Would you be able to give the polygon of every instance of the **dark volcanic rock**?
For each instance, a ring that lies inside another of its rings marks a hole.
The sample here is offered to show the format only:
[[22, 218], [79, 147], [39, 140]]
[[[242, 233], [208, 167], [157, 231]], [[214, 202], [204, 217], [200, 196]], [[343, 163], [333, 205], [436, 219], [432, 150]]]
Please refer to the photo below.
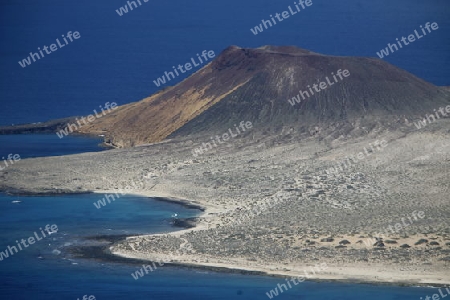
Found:
[[319, 241], [323, 242], [333, 242], [334, 240], [334, 239], [330, 237], [328, 238], [324, 238]]
[[416, 245], [420, 245], [426, 243], [428, 243], [428, 240], [426, 239], [420, 239], [419, 241], [414, 244]]
[[60, 119], [37, 123], [31, 124], [26, 124], [7, 126], [0, 126], [0, 135], [15, 134], [43, 133], [52, 133], [56, 132], [61, 129], [65, 128], [68, 124], [75, 123], [76, 117], [70, 117], [68, 118]]
[[173, 219], [172, 224], [174, 225], [172, 226], [187, 228], [191, 228], [195, 227], [197, 222], [197, 218], [186, 218], [184, 219], [181, 218], [177, 219]]

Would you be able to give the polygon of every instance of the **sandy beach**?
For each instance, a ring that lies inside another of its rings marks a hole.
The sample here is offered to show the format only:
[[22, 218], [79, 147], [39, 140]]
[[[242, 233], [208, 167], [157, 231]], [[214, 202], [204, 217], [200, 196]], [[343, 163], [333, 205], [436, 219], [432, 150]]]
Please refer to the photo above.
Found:
[[[110, 246], [110, 251], [117, 256], [147, 260], [160, 260], [179, 265], [248, 271], [256, 271], [275, 276], [300, 276], [307, 267], [325, 263], [329, 268], [312, 276], [311, 279], [380, 283], [402, 285], [445, 285], [450, 283], [450, 249], [448, 159], [449, 140], [448, 133], [429, 126], [430, 130], [405, 134], [401, 132], [383, 132], [369, 138], [344, 141], [331, 147], [312, 139], [266, 147], [260, 145], [270, 144], [271, 140], [237, 140], [228, 148], [217, 148], [198, 158], [190, 156], [195, 143], [187, 139], [127, 149], [119, 149], [98, 153], [87, 153], [62, 157], [50, 157], [24, 160], [10, 168], [0, 184], [2, 190], [17, 193], [42, 194], [95, 192], [100, 193], [118, 193], [122, 192], [171, 201], [199, 209], [196, 227], [165, 234], [131, 237]], [[353, 167], [331, 174], [324, 172], [349, 153], [357, 153], [371, 141], [382, 138], [388, 141], [388, 147], [369, 156]], [[389, 226], [399, 229], [396, 233], [386, 232], [379, 244], [375, 238]], [[412, 219], [422, 210], [423, 218]], [[114, 207], [113, 201], [107, 205]]]
[[[316, 265], [303, 263], [287, 264], [282, 269], [279, 264], [272, 262], [263, 263], [240, 259], [222, 259], [212, 256], [206, 256], [189, 251], [178, 251], [174, 254], [160, 253], [143, 253], [135, 249], [130, 251], [121, 247], [122, 243], [118, 244], [108, 247], [112, 254], [129, 259], [136, 259], [146, 261], [160, 262], [197, 268], [206, 268], [221, 271], [226, 270], [258, 274], [265, 274], [271, 276], [290, 278], [303, 277], [307, 280], [322, 281], [350, 282], [355, 283], [387, 284], [407, 286], [433, 286], [437, 287], [448, 286], [450, 282], [450, 262], [443, 262], [438, 267], [424, 264], [419, 267], [415, 262], [408, 266], [399, 266], [383, 263], [365, 263], [339, 264], [334, 259], [329, 259], [324, 270], [319, 271], [311, 268]], [[140, 191], [134, 195], [152, 198], [161, 198], [165, 201], [169, 201], [199, 205], [195, 202], [176, 199], [167, 194], [162, 195]], [[154, 237], [163, 236], [167, 234], [153, 234], [126, 238], [126, 245], [137, 244], [147, 241], [152, 241]], [[199, 223], [194, 228], [177, 231], [169, 235], [179, 238], [186, 232], [203, 230], [207, 228], [207, 224]], [[339, 237], [355, 245], [352, 249], [363, 249], [367, 247], [364, 243], [355, 244], [360, 239], [354, 236], [344, 236]], [[199, 217], [212, 213], [219, 213], [218, 209], [209, 209], [206, 202], [199, 204], [206, 206], [205, 210]], [[400, 243], [412, 243], [418, 239], [419, 235], [396, 240]], [[115, 191], [97, 191], [97, 193], [111, 193]], [[443, 243], [444, 239], [435, 239], [439, 243]], [[328, 245], [337, 246], [340, 244], [335, 242]], [[327, 236], [318, 236], [319, 241]]]

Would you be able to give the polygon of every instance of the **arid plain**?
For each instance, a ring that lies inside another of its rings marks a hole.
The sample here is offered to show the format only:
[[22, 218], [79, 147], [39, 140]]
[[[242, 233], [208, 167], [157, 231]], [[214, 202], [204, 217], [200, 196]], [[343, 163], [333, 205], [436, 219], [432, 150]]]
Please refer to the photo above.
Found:
[[[296, 48], [267, 46], [255, 49], [243, 49], [232, 45], [212, 62], [176, 86], [168, 88], [139, 102], [129, 104], [81, 129], [81, 133], [104, 134], [106, 144], [123, 147], [102, 152], [22, 160], [0, 173], [0, 190], [12, 193], [44, 194], [97, 192], [115, 194], [123, 191], [197, 206], [205, 209], [196, 220], [196, 226], [169, 234], [130, 237], [109, 246], [105, 251], [124, 257], [195, 266], [257, 271], [284, 276], [299, 276], [308, 267], [325, 263], [328, 268], [312, 277], [319, 279], [421, 285], [448, 285], [450, 281], [450, 201], [450, 118], [442, 117], [419, 127], [412, 125], [442, 107], [450, 109], [450, 94], [447, 88], [437, 87], [378, 59], [327, 56]], [[287, 100], [314, 80], [321, 80], [333, 72], [349, 68], [350, 76], [335, 86], [316, 94], [299, 105], [291, 106]], [[242, 121], [252, 121], [251, 130], [218, 144], [201, 154], [193, 152], [214, 136], [226, 132]]]
[[[328, 142], [312, 137], [299, 141], [276, 142], [273, 138], [238, 139], [194, 158], [191, 151], [196, 144], [190, 139], [181, 139], [127, 149], [121, 149], [59, 157], [28, 159], [11, 167], [2, 174], [1, 189], [12, 192], [43, 193], [116, 192], [121, 188], [137, 194], [183, 200], [202, 206], [206, 209], [198, 219], [196, 227], [165, 235], [133, 237], [112, 246], [110, 251], [121, 256], [203, 266], [211, 266], [260, 271], [282, 275], [301, 274], [307, 266], [325, 262], [329, 268], [316, 278], [418, 284], [449, 284], [450, 278], [449, 185], [450, 147], [449, 132], [439, 128], [449, 128], [449, 120], [444, 119], [418, 131], [405, 126], [405, 131], [369, 133], [365, 138]], [[377, 139], [385, 139], [388, 143], [384, 149], [373, 153], [365, 159], [334, 174], [326, 174], [325, 170], [347, 155], [356, 154]], [[366, 246], [365, 240], [408, 217], [414, 211], [423, 211], [425, 216], [394, 234], [386, 234], [383, 246]], [[251, 210], [275, 197], [280, 200], [270, 209]], [[188, 241], [192, 246], [192, 251], [180, 251], [180, 245]]]

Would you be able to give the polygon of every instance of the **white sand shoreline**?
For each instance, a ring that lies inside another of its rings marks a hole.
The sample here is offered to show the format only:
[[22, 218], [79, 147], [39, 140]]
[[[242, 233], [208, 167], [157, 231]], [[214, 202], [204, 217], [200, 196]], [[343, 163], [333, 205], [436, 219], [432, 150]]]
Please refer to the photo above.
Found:
[[[444, 268], [427, 272], [423, 272], [419, 274], [414, 274], [409, 270], [401, 271], [387, 264], [368, 264], [356, 263], [352, 266], [344, 265], [333, 265], [327, 264], [328, 268], [321, 272], [311, 276], [306, 280], [321, 281], [331, 281], [349, 283], [386, 284], [400, 286], [420, 286], [441, 287], [450, 285], [450, 273]], [[176, 257], [163, 254], [146, 254], [136, 251], [130, 251], [114, 249], [110, 248], [111, 254], [124, 258], [145, 260], [150, 261], [164, 261], [168, 264], [174, 264], [188, 267], [201, 268], [212, 268], [218, 271], [226, 269], [231, 271], [256, 273], [268, 276], [285, 277], [295, 277], [303, 275], [305, 270], [309, 269], [311, 264], [288, 266], [289, 270], [281, 270], [283, 264], [267, 264], [263, 265], [245, 260], [235, 259], [231, 261], [227, 258], [211, 257], [207, 257], [208, 262], [205, 262], [205, 256], [192, 254], [186, 255], [180, 255]], [[203, 208], [205, 210], [197, 217], [203, 217], [210, 213], [221, 213], [220, 207], [211, 207], [207, 202], [185, 200], [167, 193], [159, 193], [140, 190], [140, 191], [133, 190], [126, 194], [144, 197], [157, 198], [157, 201], [166, 201], [173, 202], [183, 205], [195, 205]], [[170, 235], [175, 236], [181, 236], [183, 233], [195, 230], [203, 230], [207, 228], [206, 224], [199, 222], [196, 227], [172, 232]], [[161, 235], [163, 234], [152, 234], [136, 237], [128, 237], [127, 240]], [[93, 193], [115, 193], [118, 191], [110, 190], [98, 190]]]
[[350, 267], [338, 266], [328, 266], [327, 269], [319, 273], [311, 274], [310, 265], [299, 266], [289, 271], [274, 271], [275, 266], [241, 266], [237, 264], [222, 263], [218, 262], [210, 263], [199, 263], [176, 261], [171, 261], [168, 257], [164, 258], [154, 256], [150, 257], [149, 256], [136, 253], [119, 251], [111, 251], [112, 254], [123, 258], [144, 260], [151, 261], [169, 261], [165, 264], [171, 264], [196, 268], [211, 268], [219, 272], [224, 269], [241, 273], [253, 273], [257, 275], [288, 278], [303, 276], [306, 269], [309, 276], [305, 281], [318, 281], [365, 284], [403, 286], [442, 287], [450, 285], [450, 279], [448, 275], [444, 270], [438, 273], [434, 271], [427, 274], [420, 274], [412, 275], [409, 271], [401, 272], [394, 270], [386, 271], [386, 266], [374, 265], [374, 269], [367, 269], [367, 266], [354, 266]]

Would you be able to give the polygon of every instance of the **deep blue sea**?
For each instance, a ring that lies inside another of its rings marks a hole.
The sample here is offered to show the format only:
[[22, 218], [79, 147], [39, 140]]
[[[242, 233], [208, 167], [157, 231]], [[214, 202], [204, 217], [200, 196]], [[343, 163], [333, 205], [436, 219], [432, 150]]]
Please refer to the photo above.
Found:
[[[167, 71], [172, 71], [172, 66], [189, 62], [190, 58], [204, 50], [212, 50], [217, 54], [230, 45], [245, 47], [258, 47], [264, 45], [293, 45], [321, 53], [333, 55], [377, 57], [376, 53], [397, 38], [411, 34], [427, 22], [438, 22], [439, 29], [388, 56], [385, 60], [437, 85], [450, 85], [450, 40], [450, 0], [312, 0], [313, 5], [255, 36], [250, 30], [272, 14], [279, 13], [294, 5], [294, 0], [231, 0], [223, 1], [197, 0], [149, 1], [121, 16], [116, 13], [117, 9], [127, 4], [127, 0], [79, 0], [75, 1], [61, 0], [32, 1], [26, 0], [1, 0], [0, 5], [0, 66], [0, 125], [36, 122], [76, 115], [86, 115], [107, 102], [115, 101], [119, 104], [134, 102], [152, 94], [158, 90], [153, 81]], [[81, 38], [23, 68], [17, 63], [39, 47], [48, 46], [69, 31], [79, 31]], [[173, 85], [193, 72], [189, 72], [167, 83]]]
[[[73, 1], [61, 0], [32, 1], [18, 0], [1, 0], [0, 7], [0, 125], [29, 123], [76, 115], [86, 115], [107, 102], [130, 103], [151, 95], [159, 89], [152, 82], [175, 65], [184, 64], [202, 50], [213, 50], [217, 55], [228, 46], [257, 47], [264, 45], [292, 45], [330, 55], [377, 57], [376, 53], [398, 38], [412, 33], [427, 22], [438, 22], [438, 30], [390, 55], [385, 60], [437, 85], [450, 85], [450, 40], [450, 0], [313, 0], [313, 5], [300, 13], [255, 36], [249, 30], [271, 15], [286, 10], [295, 0], [207, 1], [149, 1], [120, 17], [115, 11], [128, 2], [124, 0]], [[102, 198], [99, 194], [45, 197], [19, 197], [0, 194], [0, 253], [17, 240], [29, 237], [43, 225], [58, 224], [59, 232], [0, 262], [0, 300], [19, 299], [82, 299], [83, 295], [93, 295], [98, 299], [268, 299], [265, 293], [285, 280], [268, 277], [217, 273], [185, 268], [164, 267], [136, 281], [129, 275], [138, 269], [136, 264], [108, 263], [71, 257], [66, 250], [68, 246], [86, 242], [85, 238], [92, 235], [166, 232], [176, 230], [170, 223], [173, 212], [187, 218], [199, 213], [176, 205], [133, 196], [126, 196], [99, 210], [92, 203]], [[432, 294], [432, 289], [349, 284], [304, 282], [279, 296], [275, 299], [386, 299], [417, 299]], [[61, 140], [54, 135], [20, 135], [16, 136], [0, 136], [0, 157], [17, 152], [22, 158], [70, 154], [103, 150], [97, 147], [99, 140], [69, 136]], [[39, 48], [52, 43], [69, 31], [79, 31], [81, 38], [23, 68], [17, 63]], [[165, 85], [174, 85], [192, 73], [188, 72]]]
[[[75, 258], [67, 251], [70, 246], [91, 244], [86, 238], [90, 236], [155, 233], [163, 233], [178, 230], [171, 225], [172, 215], [176, 213], [181, 217], [192, 217], [198, 215], [199, 211], [182, 207], [178, 205], [135, 196], [123, 196], [99, 210], [92, 204], [102, 198], [102, 194], [92, 194], [56, 196], [13, 196], [0, 193], [0, 252], [5, 252], [8, 246], [17, 246], [15, 241], [33, 237], [35, 232], [42, 238], [39, 228], [55, 224], [58, 228], [58, 232], [42, 239], [14, 254], [0, 261], [0, 300], [35, 299], [39, 300], [80, 299], [85, 295], [107, 300], [124, 299], [146, 300], [151, 299], [184, 299], [189, 300], [208, 299], [253, 299], [270, 299], [265, 295], [279, 283], [284, 283], [284, 279], [262, 276], [218, 273], [196, 269], [167, 266], [160, 268], [137, 280], [130, 276], [142, 266], [130, 263], [115, 263], [87, 259]], [[348, 300], [373, 299], [393, 300], [402, 299], [417, 299], [433, 293], [431, 288], [381, 286], [357, 284], [304, 282], [282, 293], [276, 299]], [[31, 142], [41, 144], [49, 143], [48, 147], [37, 147], [33, 152], [33, 156], [47, 156], [54, 142], [45, 135], [21, 135], [21, 139], [14, 137], [15, 144], [0, 142], [0, 153], [10, 153], [17, 147], [27, 147]], [[74, 148], [79, 149], [80, 139], [66, 139], [72, 141]], [[69, 143], [66, 149], [67, 153], [73, 153]], [[85, 144], [93, 143], [90, 139]]]
[[[99, 146], [103, 141], [101, 138], [93, 138], [69, 135], [61, 139], [55, 134], [41, 134], [37, 135], [31, 134], [18, 134], [16, 135], [0, 135], [0, 159], [7, 158], [9, 154], [20, 154], [21, 159], [28, 158], [48, 156], [56, 156], [67, 155], [86, 152], [97, 152], [106, 150], [107, 149]], [[5, 167], [1, 163], [0, 167]]]

